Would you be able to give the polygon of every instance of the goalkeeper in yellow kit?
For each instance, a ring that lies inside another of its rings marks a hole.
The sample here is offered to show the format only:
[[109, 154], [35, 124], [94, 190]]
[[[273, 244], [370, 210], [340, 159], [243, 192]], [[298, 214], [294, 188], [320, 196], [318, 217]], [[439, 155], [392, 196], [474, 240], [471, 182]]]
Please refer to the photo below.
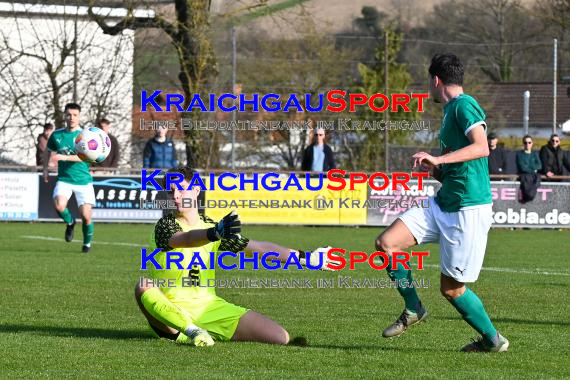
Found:
[[[277, 344], [289, 344], [289, 334], [284, 328], [272, 320], [258, 313], [230, 303], [217, 296], [213, 287], [182, 286], [189, 276], [194, 283], [207, 284], [209, 279], [215, 279], [215, 269], [179, 269], [158, 270], [151, 265], [149, 273], [153, 280], [162, 279], [174, 281], [175, 287], [155, 287], [151, 281], [139, 281], [134, 292], [139, 306], [154, 331], [159, 337], [200, 346], [211, 346], [216, 341], [253, 341]], [[182, 208], [182, 199], [197, 200], [200, 190], [197, 186], [186, 190], [194, 173], [189, 167], [168, 170], [172, 173], [179, 173], [185, 178], [181, 185], [184, 190], [179, 190], [175, 185], [171, 185], [171, 194], [177, 208], [176, 212], [160, 219], [156, 224], [151, 239], [151, 245], [162, 249], [154, 258], [162, 268], [166, 267], [166, 252], [172, 250], [182, 253], [185, 257], [180, 266], [187, 268], [195, 251], [199, 253], [201, 258], [208, 268], [210, 252], [224, 251], [241, 252], [277, 252], [281, 260], [286, 261], [291, 252], [297, 251], [301, 262], [304, 262], [305, 254], [304, 250], [293, 250], [273, 243], [250, 240], [239, 235], [241, 231], [241, 223], [237, 214], [231, 213], [216, 223], [199, 214], [197, 208]], [[320, 261], [317, 252], [323, 255], [323, 269], [327, 263], [326, 253], [330, 247], [315, 249], [315, 254], [311, 254], [311, 263]]]

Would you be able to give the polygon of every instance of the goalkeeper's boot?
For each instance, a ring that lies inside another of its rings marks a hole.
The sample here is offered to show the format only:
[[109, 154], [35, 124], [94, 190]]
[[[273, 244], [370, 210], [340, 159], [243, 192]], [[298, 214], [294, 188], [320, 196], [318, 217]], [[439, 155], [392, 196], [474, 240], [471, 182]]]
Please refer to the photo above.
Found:
[[[203, 347], [208, 346], [213, 346], [215, 343], [213, 339], [207, 331], [203, 329], [199, 328], [194, 328], [192, 329], [187, 329], [185, 334], [180, 333], [179, 338], [178, 336], [177, 342], [191, 344], [195, 346]], [[187, 337], [187, 339], [183, 338]]]
[[407, 328], [411, 326], [419, 323], [423, 321], [427, 318], [428, 314], [426, 310], [420, 302], [416, 313], [405, 309], [397, 320], [383, 331], [382, 336], [386, 338], [390, 338], [399, 336], [405, 332]]
[[491, 344], [481, 337], [469, 344], [468, 344], [459, 351], [464, 352], [507, 352], [509, 345], [509, 341], [504, 337], [501, 334], [497, 333], [497, 344]]
[[66, 242], [70, 242], [73, 240], [74, 234], [74, 228], [76, 223], [74, 219], [72, 224], [68, 224], [66, 225], [65, 236], [65, 240]]

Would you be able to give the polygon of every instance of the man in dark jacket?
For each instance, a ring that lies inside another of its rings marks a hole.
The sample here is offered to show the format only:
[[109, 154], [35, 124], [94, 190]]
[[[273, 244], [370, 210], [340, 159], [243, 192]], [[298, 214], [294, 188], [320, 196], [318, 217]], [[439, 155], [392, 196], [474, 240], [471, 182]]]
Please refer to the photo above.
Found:
[[150, 168], [167, 169], [178, 166], [178, 162], [174, 142], [166, 136], [167, 132], [166, 128], [161, 128], [156, 131], [155, 137], [146, 143], [143, 154], [143, 168]]
[[489, 174], [505, 174], [507, 162], [506, 158], [506, 154], [503, 148], [498, 145], [498, 139], [495, 133], [490, 133], [487, 137], [488, 144], [489, 148], [488, 165], [489, 170]]
[[50, 137], [54, 130], [54, 124], [48, 123], [44, 125], [42, 134], [38, 135], [37, 139], [36, 150], [36, 166], [43, 166], [44, 160], [50, 159], [49, 166], [53, 167], [57, 165], [55, 159], [55, 155], [52, 159], [47, 147], [47, 143]]
[[313, 140], [312, 144], [305, 149], [301, 167], [303, 171], [307, 171], [326, 172], [336, 167], [333, 152], [329, 145], [324, 143], [325, 137], [325, 129], [316, 129], [314, 132]]
[[98, 123], [98, 127], [102, 130], [107, 134], [111, 141], [111, 149], [109, 154], [105, 160], [98, 164], [94, 164], [95, 167], [113, 168], [117, 168], [118, 166], [120, 155], [120, 149], [119, 144], [115, 136], [110, 133], [111, 122], [103, 117]]
[[539, 154], [542, 165], [542, 173], [550, 178], [555, 175], [563, 175], [563, 165], [570, 171], [570, 163], [565, 156], [563, 151], [560, 147], [560, 137], [556, 134], [552, 134], [548, 143], [548, 144], [542, 147]]

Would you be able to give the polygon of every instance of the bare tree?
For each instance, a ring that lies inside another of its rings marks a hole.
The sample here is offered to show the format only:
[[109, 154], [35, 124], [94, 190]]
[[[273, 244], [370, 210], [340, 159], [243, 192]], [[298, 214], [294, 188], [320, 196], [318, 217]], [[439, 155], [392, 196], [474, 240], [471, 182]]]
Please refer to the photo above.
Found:
[[[155, 15], [151, 18], [137, 18], [134, 11], [137, 6], [145, 6], [150, 9], [150, 3], [134, 1], [127, 3], [127, 16], [117, 23], [112, 25], [107, 22], [104, 17], [96, 15], [92, 10], [97, 2], [93, 0], [89, 1], [90, 16], [101, 28], [105, 34], [116, 35], [127, 29], [155, 28], [164, 31], [168, 37], [177, 54], [179, 67], [178, 79], [184, 98], [183, 106], [186, 111], [191, 102], [193, 94], [202, 94], [207, 87], [208, 82], [218, 74], [217, 61], [214, 52], [210, 36], [211, 8], [219, 8], [219, 1], [213, 0], [174, 0], [174, 13], [167, 7], [159, 8], [154, 6]], [[228, 3], [230, 9], [219, 16], [218, 20], [225, 25], [231, 22], [248, 22], [256, 18], [270, 15], [308, 0], [289, 0], [276, 2], [269, 4], [268, 0], [241, 0]], [[212, 150], [203, 142], [216, 140], [196, 131], [190, 130], [185, 130], [187, 160], [189, 164], [195, 166], [207, 164], [208, 150]], [[182, 112], [181, 117], [186, 118], [199, 119], [200, 114], [198, 110], [194, 109], [190, 112]]]
[[[285, 97], [292, 93], [298, 94], [301, 105], [304, 109], [307, 97], [314, 108], [318, 103], [318, 95], [333, 89], [338, 89], [347, 73], [349, 65], [351, 51], [337, 48], [334, 38], [308, 14], [305, 12], [293, 20], [284, 20], [291, 29], [295, 31], [289, 39], [269, 40], [260, 35], [253, 37], [249, 32], [249, 41], [243, 52], [245, 64], [239, 65], [239, 78], [245, 92], [267, 93], [273, 92]], [[281, 166], [285, 165], [289, 169], [299, 168], [309, 131], [301, 129], [279, 129], [274, 132], [277, 136], [264, 136], [258, 143], [265, 145], [272, 142], [280, 157], [266, 157], [267, 161], [272, 161]], [[311, 122], [311, 126], [315, 129], [317, 120], [330, 120], [339, 115], [326, 111], [317, 113], [307, 112], [288, 113], [279, 112], [270, 115], [271, 120], [291, 120]], [[250, 136], [248, 141], [254, 140], [256, 136]], [[250, 134], [257, 133], [251, 130]], [[259, 118], [259, 114], [253, 116]]]
[[128, 73], [132, 64], [132, 46], [132, 36], [126, 35], [110, 43], [101, 39], [96, 26], [87, 19], [76, 14], [65, 13], [43, 17], [40, 12], [49, 8], [35, 9], [28, 8], [29, 12], [19, 12], [10, 17], [3, 17], [0, 33], [0, 89], [8, 95], [0, 105], [0, 132], [6, 155], [19, 158], [29, 164], [32, 162], [35, 135], [45, 122], [53, 122], [57, 128], [64, 126], [63, 105], [74, 100], [84, 106], [83, 121], [94, 121], [103, 116], [110, 118], [116, 123], [130, 119], [130, 113], [125, 114], [123, 100], [130, 95], [127, 84], [130, 80]]
[[485, 0], [475, 1], [465, 0], [455, 1], [449, 0], [435, 6], [432, 15], [427, 19], [426, 26], [427, 32], [443, 43], [439, 48], [449, 48], [444, 42], [464, 43], [461, 45], [452, 45], [453, 49], [467, 59], [476, 61], [484, 74], [494, 82], [505, 82], [513, 80], [514, 68], [517, 58], [521, 58], [522, 53], [534, 49], [533, 43], [539, 41], [543, 27], [539, 21], [523, 6], [519, 0]]
[[539, 17], [546, 21], [554, 24], [558, 26], [563, 30], [570, 30], [570, 1], [566, 0], [539, 0], [536, 4], [536, 12]]

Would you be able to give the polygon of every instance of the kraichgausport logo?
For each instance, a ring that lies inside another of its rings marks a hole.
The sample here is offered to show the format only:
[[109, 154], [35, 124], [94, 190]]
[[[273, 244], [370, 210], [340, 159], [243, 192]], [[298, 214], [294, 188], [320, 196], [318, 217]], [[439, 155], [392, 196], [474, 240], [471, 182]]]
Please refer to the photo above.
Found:
[[[285, 181], [279, 179], [280, 175], [276, 173], [267, 173], [262, 175], [254, 172], [249, 179], [245, 173], [223, 173], [219, 175], [211, 172], [208, 177], [209, 187], [199, 173], [194, 173], [186, 189], [180, 184], [185, 180], [181, 173], [165, 173], [165, 189], [156, 181], [156, 177], [162, 173], [159, 168], [150, 173], [144, 168], [141, 173], [142, 190], [146, 190], [147, 182], [157, 190], [169, 190], [173, 184], [179, 190], [187, 190], [197, 186], [203, 191], [220, 189], [226, 191], [238, 190], [244, 191], [246, 184], [253, 184], [253, 191], [258, 191], [261, 187], [267, 191], [288, 190], [293, 187], [300, 191], [306, 190], [315, 191], [323, 190], [324, 185], [324, 174], [320, 172], [316, 178], [309, 173], [305, 173], [304, 179], [300, 179], [294, 172], [290, 174]], [[369, 176], [364, 173], [348, 173], [344, 170], [334, 169], [327, 172], [326, 177], [330, 183], [325, 187], [330, 190], [337, 191], [344, 190], [348, 185], [350, 190], [355, 190], [355, 185], [367, 183], [373, 190], [381, 191], [391, 186], [392, 190], [397, 191], [400, 184], [403, 190], [411, 190], [407, 183], [416, 178], [418, 182], [418, 189], [423, 190], [423, 179], [429, 177], [429, 173], [390, 173], [390, 175], [380, 172], [374, 173]], [[239, 185], [234, 184], [230, 186], [224, 184], [225, 178], [238, 179]], [[342, 176], [348, 175], [348, 180], [342, 177], [334, 177], [335, 173]], [[318, 184], [314, 185], [310, 182], [318, 178]], [[378, 181], [382, 179], [383, 183], [379, 185]], [[304, 186], [300, 182], [304, 182]]]
[[[235, 110], [239, 112], [251, 111], [256, 112], [263, 110], [269, 112], [289, 112], [294, 110], [298, 112], [319, 112], [325, 110], [333, 112], [341, 112], [347, 110], [351, 112], [356, 112], [356, 106], [366, 106], [374, 112], [383, 112], [389, 110], [393, 112], [398, 112], [398, 107], [402, 107], [403, 112], [413, 112], [408, 106], [417, 98], [417, 112], [424, 112], [423, 101], [430, 98], [428, 93], [409, 94], [403, 93], [386, 95], [381, 93], [377, 93], [370, 96], [360, 93], [353, 93], [349, 94], [345, 91], [339, 90], [333, 90], [326, 93], [327, 106], [325, 106], [325, 94], [318, 94], [314, 97], [310, 94], [289, 94], [284, 100], [280, 95], [273, 93], [263, 95], [256, 93], [250, 95], [244, 94], [237, 95], [226, 93], [220, 95], [210, 94], [204, 100], [200, 94], [194, 94], [189, 103], [188, 107], [184, 110], [185, 97], [180, 94], [162, 94], [162, 90], [155, 90], [150, 96], [146, 90], [141, 90], [141, 112], [148, 112], [151, 106], [155, 112], [171, 112], [171, 107], [175, 107], [178, 112], [192, 112], [195, 108], [202, 112], [215, 112], [217, 108], [224, 112], [231, 112]], [[164, 110], [157, 102], [157, 97], [162, 96], [166, 99]], [[234, 100], [238, 104], [229, 106], [223, 103], [228, 100]], [[316, 98], [318, 104], [314, 105], [312, 99]]]
[[[224, 270], [245, 270], [246, 263], [251, 263], [254, 270], [259, 270], [260, 266], [268, 270], [282, 269], [287, 270], [293, 268], [304, 271], [305, 267], [301, 263], [299, 257], [296, 252], [290, 252], [289, 257], [283, 263], [279, 258], [279, 253], [270, 251], [265, 253], [253, 252], [251, 257], [247, 257], [245, 252], [236, 253], [228, 251], [221, 252], [218, 256], [215, 252], [209, 252], [208, 265], [199, 252], [193, 252], [190, 261], [184, 267], [185, 256], [182, 252], [172, 251], [165, 251], [165, 266], [160, 265], [155, 256], [161, 252], [162, 248], [157, 248], [149, 252], [146, 248], [141, 248], [141, 270], [147, 270], [149, 264], [158, 270], [170, 269], [187, 270], [198, 268], [203, 270], [220, 268]], [[429, 251], [393, 252], [391, 257], [383, 251], [377, 251], [371, 254], [358, 251], [348, 251], [338, 248], [332, 248], [326, 254], [328, 261], [325, 266], [323, 254], [318, 254], [318, 264], [311, 263], [311, 255], [316, 253], [306, 252], [306, 269], [312, 270], [319, 270], [324, 266], [331, 270], [340, 270], [347, 267], [351, 270], [355, 270], [355, 263], [366, 263], [375, 270], [384, 270], [390, 265], [392, 270], [398, 269], [398, 263], [402, 264], [404, 269], [411, 269], [408, 264], [413, 256], [418, 258], [418, 269], [423, 271], [423, 257], [429, 257]], [[238, 259], [238, 263], [224, 264], [224, 258]], [[383, 263], [379, 265], [375, 259], [379, 259]]]

